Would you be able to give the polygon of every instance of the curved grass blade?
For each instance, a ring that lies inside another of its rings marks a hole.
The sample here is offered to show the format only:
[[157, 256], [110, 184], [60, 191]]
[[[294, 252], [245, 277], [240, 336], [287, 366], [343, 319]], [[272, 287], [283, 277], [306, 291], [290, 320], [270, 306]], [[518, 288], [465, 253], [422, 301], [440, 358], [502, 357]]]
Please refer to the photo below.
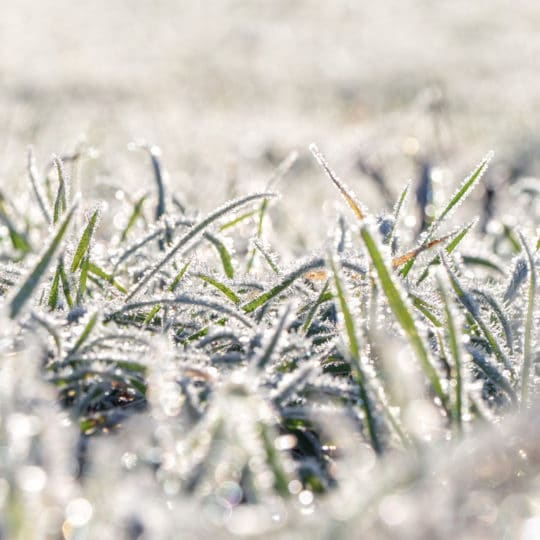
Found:
[[367, 213], [362, 208], [355, 195], [334, 173], [330, 168], [325, 158], [318, 148], [315, 144], [310, 144], [309, 149], [321, 167], [323, 168], [327, 175], [339, 191], [359, 221], [363, 221]]
[[220, 257], [223, 268], [226, 275], [231, 280], [234, 276], [234, 270], [232, 262], [232, 258], [229, 252], [223, 242], [219, 239], [206, 231], [203, 235], [216, 249]]
[[[453, 234], [448, 236], [454, 236], [445, 248], [446, 253], [449, 254], [453, 252], [464, 238], [473, 226], [477, 223], [478, 219], [476, 218], [466, 225], [460, 230]], [[440, 264], [440, 259], [438, 253], [426, 266], [425, 270], [418, 279], [416, 283], [417, 287], [429, 274], [429, 270], [431, 266]]]
[[409, 297], [411, 300], [414, 307], [424, 315], [434, 326], [438, 328], [442, 328], [443, 324], [433, 313], [433, 307], [431, 306], [424, 300], [418, 296], [411, 293], [409, 293]]
[[474, 363], [486, 376], [490, 380], [497, 386], [507, 394], [514, 405], [517, 404], [517, 396], [510, 381], [497, 369], [497, 367], [490, 362], [477, 350], [471, 346], [467, 346], [467, 351], [470, 355]]
[[243, 323], [246, 327], [251, 328], [253, 323], [236, 310], [232, 309], [228, 306], [219, 303], [212, 299], [196, 298], [185, 295], [181, 295], [173, 298], [167, 298], [153, 299], [146, 301], [137, 302], [123, 305], [122, 307], [106, 316], [106, 321], [113, 319], [118, 315], [133, 310], [158, 305], [170, 305], [172, 306], [181, 304], [201, 306], [234, 318]]
[[403, 207], [405, 206], [411, 184], [411, 181], [409, 181], [401, 193], [399, 198], [397, 202], [394, 207], [393, 216], [394, 220], [390, 231], [385, 240], [385, 244], [391, 245], [394, 238], [395, 234], [396, 227]]
[[511, 277], [504, 294], [503, 299], [506, 304], [509, 304], [513, 302], [517, 296], [517, 292], [526, 279], [529, 269], [525, 257], [519, 257], [515, 262], [514, 269]]
[[532, 346], [534, 327], [534, 305], [536, 293], [536, 267], [533, 255], [522, 233], [518, 232], [521, 243], [526, 254], [529, 268], [529, 283], [527, 303], [527, 308], [523, 341], [523, 357], [521, 379], [521, 402], [522, 406], [526, 406], [529, 393], [529, 384], [532, 361]]
[[13, 297], [9, 302], [9, 316], [13, 319], [18, 315], [26, 302], [27, 302], [47, 270], [64, 236], [74, 214], [77, 204], [76, 202], [69, 211], [43, 254], [36, 265], [31, 271]]
[[169, 263], [176, 254], [178, 252], [196, 236], [215, 221], [237, 208], [245, 205], [255, 200], [275, 197], [275, 194], [267, 192], [268, 193], [256, 193], [230, 202], [211, 213], [204, 219], [194, 226], [179, 240], [174, 245], [164, 257], [145, 274], [129, 294], [126, 300], [133, 298], [165, 265]]
[[254, 247], [262, 254], [264, 259], [267, 263], [270, 268], [274, 273], [278, 275], [280, 274], [280, 270], [276, 262], [277, 258], [274, 253], [271, 253], [262, 243], [259, 239], [255, 239], [253, 243]]
[[382, 454], [382, 447], [378, 436], [374, 408], [366, 387], [367, 381], [361, 362], [360, 355], [360, 346], [355, 327], [353, 316], [348, 303], [344, 286], [336, 264], [331, 255], [328, 256], [328, 263], [332, 276], [338, 307], [342, 317], [343, 325], [347, 339], [348, 349], [349, 355], [351, 362], [352, 373], [358, 386], [366, 420], [369, 435], [374, 451], [378, 454]]
[[482, 318], [477, 304], [470, 294], [467, 293], [450, 267], [443, 253], [439, 253], [453, 289], [460, 302], [469, 313], [477, 324], [493, 352], [497, 358], [514, 377], [515, 372], [509, 360], [503, 351], [498, 342]]
[[417, 258], [416, 257], [420, 254], [425, 251], [430, 249], [446, 241], [454, 235], [450, 234], [443, 237], [426, 243], [412, 250], [405, 254], [398, 257], [394, 257], [392, 260], [392, 268], [397, 268], [410, 261]]
[[219, 227], [219, 231], [222, 232], [227, 229], [233, 227], [238, 224], [252, 217], [258, 213], [258, 210], [253, 210], [242, 214], [230, 221], [224, 224]]
[[147, 199], [149, 195], [145, 194], [134, 203], [133, 210], [124, 229], [123, 230], [120, 237], [120, 243], [122, 243], [126, 240], [129, 233], [135, 224], [138, 219], [142, 216], [142, 208], [144, 203]]
[[480, 164], [469, 177], [464, 180], [459, 188], [457, 189], [444, 209], [434, 221], [431, 226], [428, 233], [428, 237], [432, 236], [436, 230], [455, 207], [463, 202], [471, 192], [483, 175], [494, 154], [493, 152], [489, 152]]
[[230, 300], [234, 303], [237, 304], [241, 301], [237, 294], [224, 284], [215, 279], [210, 276], [201, 273], [196, 275], [203, 281], [211, 285], [217, 289], [221, 292]]
[[96, 209], [91, 216], [87, 225], [81, 237], [74, 254], [70, 268], [70, 272], [75, 272], [80, 266], [83, 259], [89, 248], [95, 227], [97, 219], [99, 215], [99, 209]]
[[279, 283], [270, 289], [244, 305], [242, 308], [247, 314], [262, 306], [289, 287], [294, 281], [301, 277], [306, 273], [313, 269], [325, 266], [325, 261], [321, 258], [317, 258], [307, 263], [304, 264], [289, 274]]
[[57, 223], [63, 213], [65, 212], [67, 204], [67, 189], [66, 185], [64, 168], [62, 163], [58, 157], [54, 156], [53, 159], [57, 172], [58, 178], [58, 187], [56, 196], [54, 204], [53, 215], [53, 224]]
[[413, 350], [419, 361], [421, 367], [436, 395], [445, 407], [447, 402], [447, 397], [444, 392], [437, 372], [431, 363], [428, 352], [423, 341], [418, 332], [414, 318], [405, 302], [401, 294], [384, 262], [383, 257], [377, 246], [376, 242], [366, 226], [362, 225], [360, 233], [378, 276], [381, 287], [387, 299], [391, 309], [396, 319], [403, 330]]
[[186, 263], [185, 264], [178, 273], [173, 280], [171, 284], [167, 289], [170, 292], [174, 292], [179, 283], [185, 274], [188, 268], [191, 263], [191, 260]]
[[87, 261], [87, 271], [92, 274], [104, 280], [108, 283], [115, 287], [121, 294], [126, 294], [128, 290], [115, 280], [112, 275], [106, 272], [94, 263]]

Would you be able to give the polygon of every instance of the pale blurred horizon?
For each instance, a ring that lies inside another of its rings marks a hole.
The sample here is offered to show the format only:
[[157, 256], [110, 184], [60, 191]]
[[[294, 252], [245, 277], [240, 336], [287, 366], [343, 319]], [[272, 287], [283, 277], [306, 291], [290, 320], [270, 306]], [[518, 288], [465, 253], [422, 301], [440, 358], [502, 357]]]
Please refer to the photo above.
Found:
[[[99, 175], [113, 175], [118, 183], [132, 182], [126, 146], [133, 138], [143, 138], [162, 147], [164, 163], [171, 173], [171, 186], [210, 208], [229, 194], [232, 175], [260, 189], [276, 163], [294, 149], [308, 162], [307, 146], [315, 140], [342, 176], [364, 193], [367, 202], [380, 205], [375, 189], [366, 189], [356, 165], [357, 153], [385, 166], [395, 195], [406, 179], [415, 175], [414, 163], [403, 157], [403, 145], [413, 137], [424, 157], [452, 168], [459, 177], [493, 148], [499, 160], [536, 160], [536, 118], [540, 112], [540, 79], [537, 75], [537, 60], [540, 56], [540, 5], [531, 1], [452, 1], [327, 2], [301, 1], [245, 2], [229, 0], [202, 3], [166, 0], [148, 2], [141, 0], [84, 3], [22, 0], [16, 3], [2, 1], [0, 27], [0, 120], [2, 124], [2, 182], [17, 180], [24, 174], [26, 146], [32, 143], [42, 164], [53, 153], [70, 152], [82, 137], [102, 151], [105, 161]], [[330, 191], [322, 180], [318, 191], [305, 195], [306, 186], [319, 176], [313, 163], [298, 169], [288, 187], [292, 198], [305, 198], [318, 210]]]

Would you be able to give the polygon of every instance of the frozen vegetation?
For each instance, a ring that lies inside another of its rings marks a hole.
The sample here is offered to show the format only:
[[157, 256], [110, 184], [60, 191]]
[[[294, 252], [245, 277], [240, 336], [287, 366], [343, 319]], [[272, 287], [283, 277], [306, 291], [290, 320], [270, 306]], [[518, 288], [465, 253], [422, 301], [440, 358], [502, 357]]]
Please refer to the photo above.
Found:
[[[490, 154], [461, 182], [433, 198], [421, 194], [443, 191], [428, 174], [416, 189], [416, 203], [407, 184], [393, 207], [374, 214], [336, 174], [315, 144], [309, 149], [320, 169], [316, 182], [333, 184], [344, 210], [326, 223], [328, 234], [317, 249], [293, 259], [269, 233], [281, 202], [277, 194], [295, 169], [296, 153], [290, 154], [256, 193], [245, 193], [204, 215], [168, 188], [158, 147], [138, 142], [129, 147], [146, 155], [154, 187], [139, 197], [117, 189], [112, 199], [88, 200], [75, 191], [84, 180], [83, 162], [93, 156], [87, 148], [38, 168], [31, 150], [28, 155], [28, 189], [2, 193], [0, 210], [2, 338], [0, 418], [2, 536], [6, 538], [178, 538], [222, 537], [401, 538], [482, 538], [508, 535], [534, 539], [539, 530], [540, 431], [534, 403], [538, 390], [535, 298], [537, 293], [537, 194], [531, 181], [518, 183], [513, 193], [520, 226], [510, 226], [490, 211], [488, 194], [480, 205], [480, 220], [463, 221], [461, 204], [481, 181], [491, 158]], [[113, 224], [105, 223], [106, 212], [115, 215]]]
[[385, 1], [227, 0], [4, 1], [0, 0], [0, 515], [0, 540], [164, 540], [212, 538], [470, 540], [540, 538], [540, 353], [537, 304], [540, 233], [538, 130], [540, 83], [538, 76], [540, 10], [534, 0]]

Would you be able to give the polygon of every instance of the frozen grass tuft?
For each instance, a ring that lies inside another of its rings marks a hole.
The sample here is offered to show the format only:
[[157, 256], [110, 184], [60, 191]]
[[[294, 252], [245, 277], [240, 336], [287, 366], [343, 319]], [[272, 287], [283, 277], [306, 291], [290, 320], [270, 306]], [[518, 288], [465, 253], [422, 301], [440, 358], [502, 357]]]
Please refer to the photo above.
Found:
[[[0, 536], [8, 538], [173, 538], [194, 536], [438, 538], [508, 534], [508, 523], [517, 528], [538, 519], [537, 480], [540, 469], [539, 378], [536, 295], [538, 241], [526, 233], [539, 225], [533, 211], [516, 231], [494, 220], [487, 233], [476, 230], [477, 220], [463, 222], [459, 207], [480, 182], [491, 156], [486, 157], [415, 238], [406, 224], [408, 184], [393, 207], [373, 216], [333, 171], [315, 144], [310, 151], [353, 213], [330, 222], [338, 224], [334, 238], [293, 261], [279, 239], [268, 233], [278, 201], [271, 188], [292, 169], [297, 154], [285, 158], [262, 192], [242, 195], [204, 216], [168, 193], [157, 146], [138, 144], [149, 155], [156, 189], [122, 204], [116, 232], [99, 223], [108, 206], [98, 201], [71, 199], [68, 165], [55, 157], [41, 178], [31, 151], [28, 157], [29, 191], [0, 201], [0, 355], [0, 483]], [[476, 518], [471, 493], [489, 502], [490, 519]], [[508, 496], [529, 497], [527, 505], [508, 502]], [[27, 205], [24, 225], [16, 207]]]

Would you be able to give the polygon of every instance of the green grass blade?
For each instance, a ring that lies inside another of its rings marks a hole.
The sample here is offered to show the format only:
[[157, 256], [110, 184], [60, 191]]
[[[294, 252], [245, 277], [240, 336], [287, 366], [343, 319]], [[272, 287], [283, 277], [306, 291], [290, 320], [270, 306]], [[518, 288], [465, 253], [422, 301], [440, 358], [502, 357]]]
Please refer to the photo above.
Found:
[[383, 257], [373, 237], [366, 226], [362, 226], [361, 231], [361, 235], [371, 260], [378, 276], [381, 287], [388, 301], [390, 307], [395, 317], [405, 334], [422, 368], [436, 395], [440, 400], [443, 405], [446, 405], [447, 398], [444, 392], [437, 372], [431, 362], [424, 342], [418, 332], [414, 318], [405, 302], [389, 271], [384, 262]]
[[51, 310], [55, 310], [57, 306], [58, 302], [58, 298], [60, 281], [60, 261], [58, 261], [57, 268], [53, 280], [49, 294], [48, 301], [48, 305]]
[[149, 325], [150, 323], [158, 312], [160, 311], [161, 307], [159, 304], [152, 308], [147, 317], [144, 319], [143, 324], [145, 326]]
[[219, 227], [219, 231], [222, 232], [229, 228], [233, 227], [238, 224], [254, 216], [258, 213], [258, 210], [253, 210], [248, 212], [241, 214], [228, 222], [227, 222]]
[[123, 294], [127, 294], [127, 289], [117, 282], [112, 275], [106, 272], [94, 263], [87, 261], [87, 268], [88, 272], [104, 280], [110, 284]]
[[394, 238], [397, 224], [401, 214], [401, 212], [407, 201], [408, 195], [410, 188], [411, 182], [409, 181], [401, 193], [399, 198], [394, 208], [393, 215], [394, 221], [390, 233], [387, 235], [385, 244], [391, 245]]
[[123, 230], [120, 237], [120, 243], [125, 242], [129, 233], [135, 224], [138, 219], [142, 216], [142, 208], [144, 203], [147, 199], [149, 195], [145, 194], [134, 203], [133, 210], [124, 229]]
[[64, 268], [64, 262], [62, 257], [60, 263], [59, 271], [60, 273], [60, 277], [65, 298], [69, 308], [73, 308], [73, 301], [71, 295], [71, 289], [67, 275]]
[[54, 204], [53, 215], [53, 224], [56, 224], [66, 209], [67, 203], [67, 190], [64, 171], [62, 163], [58, 157], [53, 157], [58, 176], [58, 187], [56, 196]]
[[358, 386], [364, 412], [369, 435], [374, 451], [379, 455], [382, 451], [382, 447], [378, 436], [373, 404], [366, 387], [367, 381], [361, 362], [360, 353], [360, 345], [357, 334], [353, 316], [347, 300], [345, 288], [338, 268], [331, 255], [329, 255], [328, 260], [337, 301], [337, 306], [341, 315], [342, 321], [346, 336], [352, 372], [354, 378]]
[[223, 242], [219, 239], [210, 233], [206, 232], [203, 236], [215, 247], [220, 257], [223, 268], [226, 275], [231, 280], [234, 276], [234, 270], [232, 262], [232, 258], [229, 252]]
[[70, 272], [75, 272], [79, 267], [83, 259], [89, 248], [95, 227], [97, 219], [99, 215], [99, 209], [96, 209], [91, 216], [87, 225], [81, 236], [80, 240], [74, 254], [70, 268]]
[[192, 261], [188, 261], [181, 269], [175, 277], [170, 285], [167, 290], [170, 292], [174, 292], [174, 291], [183, 277]]
[[436, 230], [457, 205], [461, 204], [467, 197], [480, 180], [488, 166], [489, 163], [493, 156], [493, 152], [489, 152], [477, 168], [473, 171], [471, 175], [464, 180], [461, 185], [456, 191], [451, 198], [444, 209], [434, 221], [430, 227], [428, 234], [431, 238]]
[[278, 295], [286, 289], [299, 278], [304, 274], [313, 269], [323, 267], [325, 264], [324, 259], [320, 258], [315, 259], [302, 265], [292, 272], [285, 276], [283, 280], [273, 287], [241, 307], [246, 313], [250, 313], [263, 305]]
[[73, 216], [77, 205], [75, 203], [69, 211], [57, 230], [54, 236], [36, 265], [31, 271], [13, 297], [9, 302], [9, 316], [13, 319], [18, 315], [25, 304], [29, 299], [44, 275], [53, 259], [54, 256], [60, 245]]
[[275, 197], [274, 193], [257, 193], [231, 201], [213, 212], [197, 224], [192, 227], [183, 237], [178, 240], [164, 257], [146, 273], [128, 295], [127, 300], [129, 300], [142, 290], [157, 273], [160, 270], [172, 260], [174, 256], [194, 238], [205, 229], [218, 219], [232, 211], [253, 201], [268, 198]]
[[203, 281], [211, 285], [217, 289], [221, 292], [230, 300], [237, 305], [240, 301], [240, 298], [231, 289], [221, 282], [215, 279], [210, 276], [203, 274], [197, 274], [197, 276]]
[[418, 296], [411, 293], [410, 292], [409, 297], [412, 302], [413, 306], [437, 328], [441, 328], [443, 325], [442, 323], [433, 312], [433, 307], [431, 306], [424, 300]]
[[84, 296], [86, 292], [89, 269], [89, 261], [88, 256], [85, 256], [82, 261], [80, 274], [79, 277], [79, 286], [78, 286], [76, 299], [77, 305], [83, 305]]
[[24, 254], [25, 254], [31, 251], [31, 247], [26, 235], [18, 231], [18, 230], [10, 218], [7, 211], [4, 197], [2, 193], [0, 193], [0, 221], [7, 227], [10, 240], [14, 249]]
[[280, 274], [280, 270], [276, 262], [277, 258], [272, 252], [263, 245], [259, 239], [255, 239], [253, 243], [255, 249], [259, 251], [262, 254], [264, 259], [270, 268], [274, 273], [278, 275]]
[[[453, 237], [448, 243], [445, 248], [446, 253], [449, 254], [453, 252], [471, 229], [476, 223], [477, 223], [478, 219], [474, 219], [468, 224], [463, 227], [458, 231], [457, 231]], [[431, 266], [440, 264], [440, 258], [438, 254], [426, 265], [425, 270], [418, 279], [416, 283], [417, 287], [429, 274], [429, 270]]]

